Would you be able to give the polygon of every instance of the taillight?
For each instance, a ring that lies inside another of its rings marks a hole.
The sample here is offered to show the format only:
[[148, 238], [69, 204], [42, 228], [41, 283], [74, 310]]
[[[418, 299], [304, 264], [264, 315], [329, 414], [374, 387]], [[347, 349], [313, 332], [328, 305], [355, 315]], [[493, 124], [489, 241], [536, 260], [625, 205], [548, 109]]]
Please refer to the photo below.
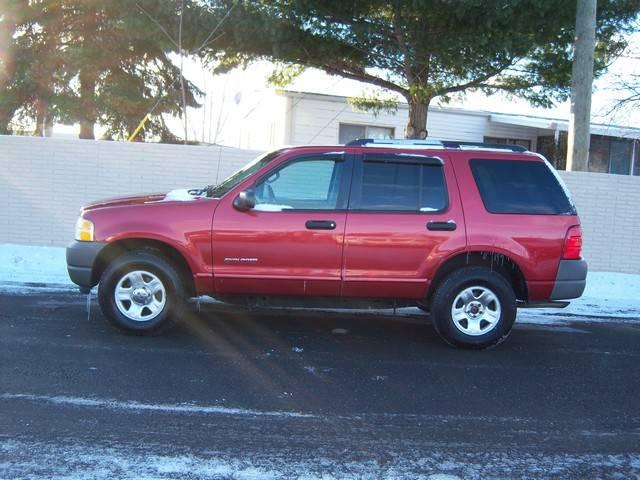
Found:
[[581, 259], [582, 239], [582, 231], [580, 226], [574, 226], [569, 229], [565, 238], [564, 246], [562, 255], [562, 259]]

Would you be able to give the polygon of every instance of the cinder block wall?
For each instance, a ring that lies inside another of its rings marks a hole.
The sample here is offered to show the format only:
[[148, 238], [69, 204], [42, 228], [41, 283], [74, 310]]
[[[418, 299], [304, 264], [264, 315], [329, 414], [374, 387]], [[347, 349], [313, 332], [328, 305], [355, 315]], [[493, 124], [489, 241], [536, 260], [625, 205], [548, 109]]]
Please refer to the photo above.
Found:
[[572, 195], [582, 222], [584, 237], [583, 255], [588, 262], [592, 271], [610, 271], [630, 273], [640, 273], [640, 256], [638, 252], [640, 245], [640, 177], [599, 173], [577, 172], [560, 172]]
[[[222, 180], [252, 159], [261, 152], [219, 147], [143, 144], [5, 136], [0, 136], [0, 243], [8, 243], [65, 246], [72, 238], [74, 223], [81, 205], [96, 199], [142, 192], [161, 192], [176, 188], [202, 186]], [[640, 255], [636, 254], [636, 242], [640, 237], [640, 177], [577, 172], [560, 172], [571, 191], [581, 217], [585, 238], [584, 254], [592, 270], [640, 273]]]
[[75, 222], [81, 206], [90, 201], [127, 194], [165, 192], [171, 189], [201, 187], [224, 179], [261, 153], [253, 151], [222, 147], [172, 145], [10, 136], [0, 136], [0, 243], [7, 243], [64, 246], [72, 240]]

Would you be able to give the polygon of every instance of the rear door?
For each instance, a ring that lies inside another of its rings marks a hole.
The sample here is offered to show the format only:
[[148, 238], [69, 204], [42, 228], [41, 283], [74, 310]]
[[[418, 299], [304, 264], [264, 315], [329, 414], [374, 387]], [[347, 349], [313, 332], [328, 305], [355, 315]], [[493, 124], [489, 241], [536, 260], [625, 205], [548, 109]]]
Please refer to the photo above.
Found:
[[224, 198], [215, 213], [213, 225], [213, 252], [215, 289], [217, 293], [238, 294], [299, 295], [336, 296], [340, 294], [343, 244], [346, 219], [346, 205], [352, 165], [345, 153], [312, 153], [290, 156], [259, 178], [250, 187], [256, 191], [256, 207], [248, 211], [239, 211], [232, 206], [236, 191]]
[[424, 298], [434, 271], [440, 260], [448, 253], [466, 248], [466, 240], [463, 213], [453, 170], [446, 155], [433, 156], [392, 152], [388, 151], [368, 151], [356, 159], [345, 236], [342, 296], [350, 297]]

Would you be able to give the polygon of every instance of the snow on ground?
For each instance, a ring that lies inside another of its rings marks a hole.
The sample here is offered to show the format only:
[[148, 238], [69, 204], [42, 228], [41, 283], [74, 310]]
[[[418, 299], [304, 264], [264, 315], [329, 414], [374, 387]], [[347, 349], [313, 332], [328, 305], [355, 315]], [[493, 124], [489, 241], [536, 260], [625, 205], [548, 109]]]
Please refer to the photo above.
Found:
[[490, 478], [637, 478], [640, 459], [638, 455], [586, 454], [557, 453], [553, 454], [519, 452], [516, 448], [508, 452], [493, 451], [490, 456], [480, 447], [477, 452], [467, 452], [464, 445], [452, 445], [448, 448], [434, 448], [411, 452], [393, 452], [380, 461], [373, 458], [355, 459], [350, 457], [349, 452], [331, 452], [305, 458], [290, 452], [246, 455], [242, 451], [232, 455], [218, 451], [186, 452], [178, 446], [167, 449], [147, 445], [81, 444], [63, 440], [52, 442], [41, 442], [28, 439], [5, 439], [0, 442], [0, 470], [9, 478], [49, 479], [53, 478], [71, 480], [87, 479], [102, 480], [117, 478], [124, 480], [154, 479], [267, 480], [293, 479], [302, 480], [373, 480], [377, 479], [454, 480], [480, 480]]
[[68, 287], [72, 285], [66, 270], [65, 249], [60, 247], [30, 246], [6, 244], [0, 244], [0, 284], [5, 289], [9, 286], [27, 285], [56, 286]]
[[566, 321], [571, 321], [572, 316], [587, 317], [595, 317], [590, 320], [602, 320], [606, 321], [610, 318], [640, 321], [640, 275], [609, 272], [589, 272], [587, 279], [587, 286], [582, 297], [571, 301], [570, 305], [563, 309], [520, 309], [518, 313], [518, 322], [535, 323], [555, 323], [561, 316]]
[[[565, 309], [520, 309], [518, 313], [518, 323], [566, 323], [576, 321], [608, 321], [613, 318], [625, 321], [640, 321], [640, 275], [608, 272], [590, 272], [588, 276], [587, 287], [583, 296], [575, 300]], [[26, 246], [20, 245], [0, 244], [0, 291], [27, 293], [44, 289], [52, 290], [64, 290], [75, 289], [66, 272], [65, 248], [59, 247]], [[398, 313], [405, 315], [415, 315], [419, 311], [414, 308], [402, 308]], [[393, 312], [386, 310], [378, 313], [389, 314]]]

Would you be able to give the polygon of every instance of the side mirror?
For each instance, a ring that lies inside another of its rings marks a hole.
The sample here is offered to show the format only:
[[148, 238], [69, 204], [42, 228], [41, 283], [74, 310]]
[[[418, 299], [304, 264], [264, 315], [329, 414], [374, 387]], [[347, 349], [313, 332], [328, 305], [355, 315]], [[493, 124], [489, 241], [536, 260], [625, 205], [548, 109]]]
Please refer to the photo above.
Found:
[[233, 207], [240, 211], [247, 211], [252, 209], [255, 207], [256, 203], [255, 191], [253, 189], [249, 189], [239, 193], [233, 201]]

